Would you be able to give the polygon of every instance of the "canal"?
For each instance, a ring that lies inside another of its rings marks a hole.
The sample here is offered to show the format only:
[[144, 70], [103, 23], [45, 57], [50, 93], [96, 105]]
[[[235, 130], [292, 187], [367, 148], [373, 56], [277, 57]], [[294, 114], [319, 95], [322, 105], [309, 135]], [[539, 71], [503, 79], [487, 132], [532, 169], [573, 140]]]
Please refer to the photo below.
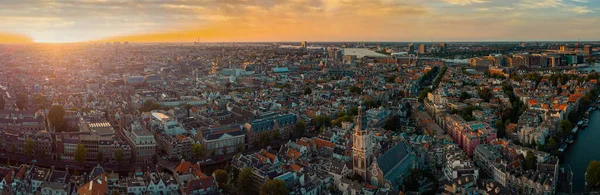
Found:
[[564, 167], [567, 169], [572, 169], [573, 173], [573, 192], [583, 192], [585, 180], [584, 175], [590, 161], [595, 160], [600, 160], [600, 153], [597, 148], [600, 148], [600, 110], [596, 110], [590, 115], [589, 126], [583, 130], [578, 132], [574, 143], [569, 145], [566, 151], [564, 161]]

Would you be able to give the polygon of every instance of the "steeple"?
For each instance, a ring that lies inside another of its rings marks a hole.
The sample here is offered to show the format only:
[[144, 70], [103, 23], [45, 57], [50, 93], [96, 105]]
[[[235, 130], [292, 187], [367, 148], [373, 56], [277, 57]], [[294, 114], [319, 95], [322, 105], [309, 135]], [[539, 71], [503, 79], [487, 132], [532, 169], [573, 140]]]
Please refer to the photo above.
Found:
[[362, 99], [359, 103], [358, 110], [357, 127], [357, 131], [360, 131], [363, 127], [362, 128], [363, 123], [362, 125], [363, 119], [363, 107], [362, 103], [363, 105]]

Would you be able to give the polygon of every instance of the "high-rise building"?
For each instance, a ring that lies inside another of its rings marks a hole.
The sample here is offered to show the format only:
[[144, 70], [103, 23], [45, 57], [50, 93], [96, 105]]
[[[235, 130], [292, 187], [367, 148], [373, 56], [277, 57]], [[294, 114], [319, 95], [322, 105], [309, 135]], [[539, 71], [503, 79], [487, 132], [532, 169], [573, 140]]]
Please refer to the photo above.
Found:
[[564, 47], [566, 46], [560, 46], [560, 51], [563, 52], [564, 52], [566, 48]]
[[425, 44], [421, 44], [419, 47], [419, 53], [422, 54], [426, 53], [426, 48]]
[[409, 43], [411, 44], [408, 44], [408, 54], [414, 54], [415, 53], [413, 43]]
[[520, 47], [525, 47], [526, 45], [526, 43], [525, 42], [521, 42], [520, 45]]
[[301, 47], [304, 49], [308, 48], [307, 47], [307, 42], [306, 41], [302, 41], [301, 43]]
[[443, 43], [440, 43], [440, 50], [441, 52], [445, 52], [446, 48], [445, 43], [441, 42]]
[[591, 45], [585, 45], [583, 51], [584, 49], [583, 53], [586, 55], [591, 55], [592, 53], [592, 49]]

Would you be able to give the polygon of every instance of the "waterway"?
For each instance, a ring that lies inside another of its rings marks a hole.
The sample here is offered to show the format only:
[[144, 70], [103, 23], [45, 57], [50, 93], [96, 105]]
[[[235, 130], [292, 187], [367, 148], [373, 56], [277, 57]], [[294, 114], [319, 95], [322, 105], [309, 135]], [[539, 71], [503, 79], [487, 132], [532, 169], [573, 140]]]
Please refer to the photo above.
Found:
[[573, 192], [584, 192], [585, 182], [584, 175], [590, 161], [595, 160], [600, 160], [600, 151], [597, 149], [600, 148], [600, 109], [592, 112], [589, 122], [589, 126], [585, 129], [578, 132], [576, 136], [575, 143], [569, 145], [566, 151], [564, 161], [564, 167], [573, 171]]

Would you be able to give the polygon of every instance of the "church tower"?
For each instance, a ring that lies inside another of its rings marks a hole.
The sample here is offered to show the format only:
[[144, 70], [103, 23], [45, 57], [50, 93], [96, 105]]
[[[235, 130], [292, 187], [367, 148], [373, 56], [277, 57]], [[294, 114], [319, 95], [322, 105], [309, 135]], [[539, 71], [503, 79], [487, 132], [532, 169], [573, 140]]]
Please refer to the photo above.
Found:
[[366, 127], [367, 123], [366, 119], [363, 114], [364, 108], [361, 101], [358, 110], [358, 116], [356, 122], [355, 131], [353, 135], [353, 173], [360, 175], [366, 182], [368, 168], [371, 164], [373, 157], [373, 152], [372, 138], [370, 133]]

